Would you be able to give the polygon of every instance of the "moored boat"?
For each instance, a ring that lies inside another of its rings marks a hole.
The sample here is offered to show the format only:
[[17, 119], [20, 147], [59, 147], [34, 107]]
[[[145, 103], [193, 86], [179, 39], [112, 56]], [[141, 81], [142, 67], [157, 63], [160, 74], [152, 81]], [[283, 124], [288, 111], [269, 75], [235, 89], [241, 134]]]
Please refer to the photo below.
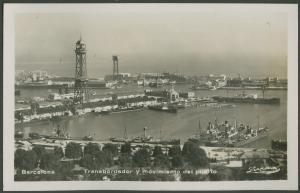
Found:
[[215, 101], [220, 102], [237, 103], [241, 103], [258, 104], [280, 104], [280, 98], [274, 98], [276, 97], [270, 98], [261, 98], [259, 97], [255, 94], [250, 95], [242, 94], [240, 95], [235, 96], [231, 97], [215, 96], [212, 97]]
[[148, 106], [148, 109], [158, 111], [160, 111], [172, 113], [177, 113], [177, 107], [173, 105], [163, 104], [159, 105]]
[[262, 128], [258, 126], [255, 128], [249, 125], [240, 124], [239, 127], [235, 121], [233, 125], [230, 125], [228, 121], [224, 121], [223, 123], [219, 124], [216, 119], [215, 124], [209, 122], [207, 129], [205, 130], [202, 129], [199, 121], [199, 133], [189, 138], [189, 141], [196, 143], [200, 145], [210, 146], [229, 147], [239, 147], [248, 144], [257, 140], [268, 136], [268, 128], [266, 127]]

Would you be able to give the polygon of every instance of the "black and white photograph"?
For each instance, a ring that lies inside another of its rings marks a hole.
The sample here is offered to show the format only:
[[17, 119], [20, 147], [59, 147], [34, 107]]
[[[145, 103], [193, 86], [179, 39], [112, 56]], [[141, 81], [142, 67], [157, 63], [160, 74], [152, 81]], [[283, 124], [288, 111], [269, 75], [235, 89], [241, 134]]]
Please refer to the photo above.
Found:
[[4, 85], [4, 148], [4, 171], [8, 176], [4, 182], [11, 182], [8, 189], [34, 188], [29, 184], [51, 182], [59, 184], [41, 188], [41, 190], [65, 189], [102, 189], [99, 183], [104, 183], [107, 189], [115, 189], [119, 182], [124, 187], [128, 183], [127, 189], [141, 188], [142, 184], [150, 181], [155, 184], [145, 189], [192, 189], [186, 183], [197, 183], [193, 188], [202, 189], [298, 189], [297, 178], [298, 115], [297, 48], [297, 5], [181, 4], [55, 4], [48, 5], [16, 4], [4, 6]]

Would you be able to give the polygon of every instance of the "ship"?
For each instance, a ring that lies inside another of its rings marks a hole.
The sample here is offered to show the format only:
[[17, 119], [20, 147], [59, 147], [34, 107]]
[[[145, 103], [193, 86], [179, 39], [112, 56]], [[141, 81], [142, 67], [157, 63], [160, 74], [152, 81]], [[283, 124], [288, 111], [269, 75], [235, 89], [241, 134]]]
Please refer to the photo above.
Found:
[[120, 138], [114, 137], [109, 138], [110, 141], [115, 142], [131, 142], [132, 140], [127, 138], [127, 129], [125, 126], [124, 130], [124, 134], [123, 137]]
[[82, 140], [87, 141], [93, 141], [94, 140], [93, 136], [89, 135], [85, 136], [82, 138]]
[[217, 90], [218, 88], [218, 87], [205, 84], [201, 84], [203, 85], [194, 85], [189, 89], [196, 90]]
[[163, 85], [157, 82], [150, 82], [149, 85], [149, 87], [161, 87]]
[[115, 142], [121, 142], [138, 143], [149, 144], [166, 145], [180, 145], [180, 139], [163, 139], [165, 140], [159, 139], [153, 139], [155, 138], [151, 136], [146, 134], [146, 131], [149, 129], [146, 127], [143, 128], [143, 135], [141, 136], [137, 136], [132, 139], [127, 138], [127, 133], [126, 128], [125, 126], [124, 137], [122, 138], [112, 137], [111, 136], [110, 141]]
[[280, 98], [272, 97], [274, 98], [267, 98], [263, 97], [261, 98], [257, 96], [257, 94], [248, 95], [246, 94], [242, 94], [235, 96], [231, 97], [215, 96], [214, 96], [211, 98], [218, 102], [238, 103], [258, 104], [280, 104]]
[[99, 112], [97, 112], [98, 114], [103, 115], [108, 115], [112, 113], [112, 111], [107, 109], [108, 110], [102, 110]]
[[267, 137], [269, 134], [269, 129], [266, 127], [260, 127], [259, 124], [256, 128], [249, 125], [245, 125], [243, 124], [237, 125], [237, 122], [235, 121], [234, 125], [230, 125], [228, 121], [224, 121], [223, 123], [219, 124], [216, 118], [214, 125], [212, 122], [209, 122], [206, 130], [201, 128], [200, 121], [199, 122], [199, 129], [198, 133], [190, 137], [188, 140], [197, 144], [205, 146], [218, 147], [240, 147], [260, 139]]
[[54, 128], [53, 135], [39, 135], [40, 138], [44, 138], [54, 140], [69, 140], [71, 139], [69, 135], [66, 131], [65, 129], [60, 128], [60, 125], [57, 125], [57, 127], [55, 130]]
[[165, 112], [172, 113], [177, 113], [178, 108], [176, 106], [168, 104], [159, 104], [161, 105], [156, 105], [148, 106], [148, 109], [152, 110]]
[[112, 113], [118, 113], [130, 111], [136, 111], [141, 110], [145, 107], [143, 106], [126, 106], [124, 107], [120, 107], [116, 109], [113, 110]]

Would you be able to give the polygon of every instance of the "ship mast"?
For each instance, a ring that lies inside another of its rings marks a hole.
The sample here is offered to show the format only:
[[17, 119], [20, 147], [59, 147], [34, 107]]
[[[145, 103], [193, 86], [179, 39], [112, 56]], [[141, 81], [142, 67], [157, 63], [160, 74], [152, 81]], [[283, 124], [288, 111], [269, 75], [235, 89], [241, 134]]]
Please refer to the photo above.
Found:
[[144, 133], [143, 135], [145, 139], [146, 137], [146, 133], [147, 127], [144, 127], [143, 129]]
[[257, 118], [257, 122], [258, 128], [259, 130], [260, 124], [260, 118], [258, 114]]
[[263, 96], [264, 99], [265, 90], [265, 86], [263, 84], [262, 88], [262, 92]]
[[158, 87], [158, 74], [157, 72], [156, 81], [156, 87]]
[[236, 129], [237, 127], [237, 121], [235, 116], [234, 128]]
[[199, 118], [198, 128], [199, 132], [199, 137], [201, 134], [201, 122]]
[[160, 128], [159, 139], [162, 140], [162, 131], [160, 126]]
[[215, 112], [215, 128], [218, 124], [218, 121], [216, 113], [216, 110]]
[[123, 138], [126, 139], [127, 139], [127, 130], [125, 125]]

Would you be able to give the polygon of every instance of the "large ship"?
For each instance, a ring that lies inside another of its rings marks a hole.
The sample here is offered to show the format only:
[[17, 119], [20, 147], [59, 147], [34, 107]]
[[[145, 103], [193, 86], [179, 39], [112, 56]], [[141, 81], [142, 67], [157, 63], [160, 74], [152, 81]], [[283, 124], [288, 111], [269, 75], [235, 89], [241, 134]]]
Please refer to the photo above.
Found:
[[242, 103], [259, 104], [280, 104], [280, 98], [274, 98], [276, 97], [271, 98], [267, 98], [263, 97], [261, 98], [257, 96], [257, 94], [248, 95], [246, 94], [242, 94], [235, 96], [231, 97], [215, 96], [212, 97], [215, 101], [220, 102], [237, 103]]
[[146, 132], [148, 129], [149, 128], [145, 127], [143, 129], [143, 135], [134, 137], [135, 138], [127, 138], [127, 132], [125, 127], [124, 136], [125, 137], [121, 138], [112, 137], [111, 136], [110, 141], [115, 142], [121, 142], [138, 143], [149, 144], [166, 145], [180, 145], [180, 139], [163, 139], [165, 140], [159, 139], [155, 139], [151, 136], [146, 134]]
[[172, 113], [177, 113], [177, 109], [178, 109], [175, 105], [167, 104], [163, 103], [163, 104], [148, 106], [148, 109], [158, 111], [160, 111]]
[[259, 126], [255, 127], [248, 125], [240, 124], [238, 126], [236, 120], [233, 125], [230, 125], [228, 121], [224, 121], [224, 122], [219, 124], [216, 119], [215, 123], [209, 122], [206, 130], [201, 128], [200, 121], [199, 124], [199, 132], [195, 135], [190, 137], [189, 140], [200, 145], [218, 147], [240, 147], [260, 139], [268, 136], [268, 128]]

